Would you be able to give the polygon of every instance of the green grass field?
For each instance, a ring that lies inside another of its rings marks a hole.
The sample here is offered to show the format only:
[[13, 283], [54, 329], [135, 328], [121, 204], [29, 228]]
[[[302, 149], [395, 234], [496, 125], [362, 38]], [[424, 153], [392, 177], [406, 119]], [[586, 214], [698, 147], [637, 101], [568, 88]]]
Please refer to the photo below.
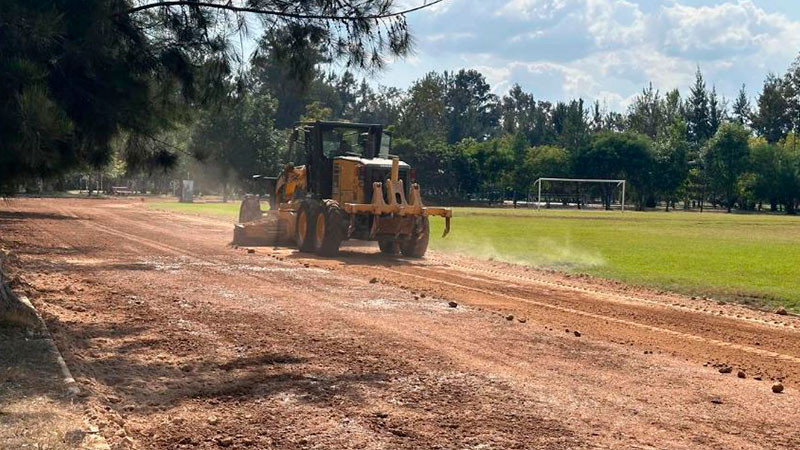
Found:
[[[445, 239], [440, 238], [443, 226], [443, 219], [433, 218], [431, 248], [446, 252], [456, 252], [476, 257], [584, 273], [640, 285], [666, 289], [693, 295], [705, 295], [754, 303], [781, 304], [800, 311], [800, 289], [796, 288], [800, 277], [800, 217], [711, 213], [664, 212], [546, 211], [476, 208], [455, 208], [451, 234]], [[175, 203], [148, 203], [151, 208], [235, 218], [238, 211], [238, 203], [179, 204]]]
[[[222, 218], [229, 218], [234, 221], [238, 217], [240, 201], [232, 201], [225, 203], [220, 202], [202, 203], [182, 203], [170, 201], [162, 202], [146, 202], [148, 208], [167, 211], [212, 216]], [[262, 204], [262, 209], [268, 209], [267, 204]]]
[[712, 213], [670, 212], [543, 211], [475, 208], [458, 208], [454, 214], [451, 235], [444, 239], [438, 237], [443, 223], [434, 222], [432, 248], [445, 251], [456, 251], [474, 256], [585, 273], [641, 285], [662, 288], [688, 294], [697, 294], [756, 303], [779, 303], [800, 310], [800, 290], [796, 287], [800, 276], [800, 217]]

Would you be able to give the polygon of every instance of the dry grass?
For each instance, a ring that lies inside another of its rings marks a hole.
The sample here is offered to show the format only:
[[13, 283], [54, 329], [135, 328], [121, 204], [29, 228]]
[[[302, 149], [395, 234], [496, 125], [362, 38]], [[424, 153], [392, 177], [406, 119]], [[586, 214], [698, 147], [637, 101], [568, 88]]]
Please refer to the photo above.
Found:
[[34, 449], [50, 449], [54, 450], [79, 448], [86, 444], [85, 436], [83, 431], [85, 427], [79, 407], [68, 394], [60, 374], [54, 355], [50, 350], [46, 340], [41, 337], [14, 328], [0, 328], [0, 403], [0, 448], [7, 449], [27, 448]]

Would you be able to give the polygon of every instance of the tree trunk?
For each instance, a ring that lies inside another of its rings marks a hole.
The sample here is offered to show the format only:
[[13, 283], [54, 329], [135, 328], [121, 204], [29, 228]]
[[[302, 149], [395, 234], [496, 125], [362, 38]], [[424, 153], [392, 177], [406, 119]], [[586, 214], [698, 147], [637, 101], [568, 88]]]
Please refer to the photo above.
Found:
[[729, 213], [731, 213], [732, 209], [732, 205], [734, 201], [734, 198], [731, 192], [729, 192], [727, 198], [726, 205], [728, 214]]

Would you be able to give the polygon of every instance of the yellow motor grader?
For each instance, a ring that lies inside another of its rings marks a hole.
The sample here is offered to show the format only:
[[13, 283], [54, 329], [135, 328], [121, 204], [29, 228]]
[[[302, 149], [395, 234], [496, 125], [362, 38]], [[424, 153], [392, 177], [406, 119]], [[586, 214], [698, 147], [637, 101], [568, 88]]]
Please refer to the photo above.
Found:
[[429, 242], [429, 216], [445, 217], [444, 237], [449, 233], [452, 211], [447, 208], [425, 207], [422, 202], [419, 185], [414, 182], [414, 172], [408, 164], [391, 155], [391, 137], [381, 125], [340, 122], [315, 121], [296, 123], [291, 136], [289, 154], [303, 153], [305, 165], [287, 165], [279, 177], [270, 180], [269, 211], [261, 211], [258, 195], [246, 195], [240, 207], [239, 222], [234, 227], [234, 245], [296, 245], [299, 250], [329, 256], [337, 254], [341, 243], [348, 239], [378, 241], [381, 252], [419, 258], [424, 256]]

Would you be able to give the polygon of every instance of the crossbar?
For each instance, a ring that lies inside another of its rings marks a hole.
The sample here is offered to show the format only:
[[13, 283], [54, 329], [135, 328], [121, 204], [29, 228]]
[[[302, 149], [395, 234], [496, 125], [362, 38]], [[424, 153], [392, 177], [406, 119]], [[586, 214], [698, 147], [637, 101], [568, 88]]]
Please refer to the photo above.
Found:
[[577, 182], [586, 182], [607, 183], [616, 183], [618, 184], [627, 182], [624, 180], [600, 179], [583, 179], [561, 178], [538, 178], [535, 183], [538, 183], [542, 181], [554, 181]]

